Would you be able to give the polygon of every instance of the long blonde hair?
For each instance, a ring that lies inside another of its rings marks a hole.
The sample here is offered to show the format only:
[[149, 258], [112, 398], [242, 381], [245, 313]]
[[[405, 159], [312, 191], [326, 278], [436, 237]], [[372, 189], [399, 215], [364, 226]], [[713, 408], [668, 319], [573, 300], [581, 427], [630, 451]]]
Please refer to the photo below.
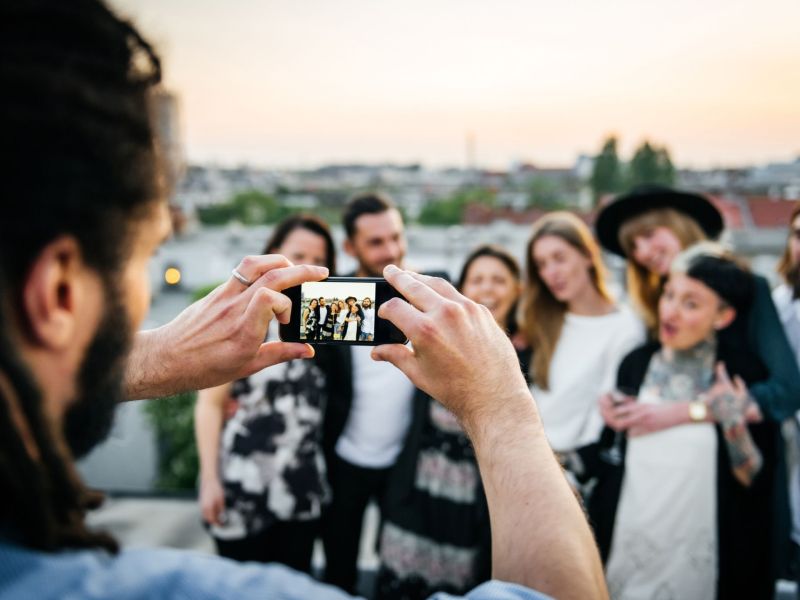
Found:
[[540, 276], [533, 257], [534, 246], [543, 237], [554, 236], [563, 240], [591, 261], [589, 272], [591, 282], [600, 295], [608, 301], [614, 302], [605, 284], [606, 273], [599, 247], [585, 223], [572, 213], [560, 211], [547, 214], [535, 222], [527, 248], [527, 274], [522, 305], [522, 329], [533, 350], [533, 357], [531, 365], [531, 374], [537, 386], [545, 390], [549, 388], [549, 368], [565, 319], [567, 304], [556, 299]]
[[619, 229], [619, 242], [628, 258], [626, 276], [628, 293], [633, 304], [643, 318], [648, 329], [653, 330], [657, 325], [658, 302], [662, 292], [664, 279], [662, 275], [651, 271], [633, 260], [632, 255], [635, 245], [635, 238], [657, 227], [666, 227], [676, 235], [683, 249], [708, 238], [698, 223], [690, 216], [671, 208], [656, 208], [632, 217], [624, 222]]

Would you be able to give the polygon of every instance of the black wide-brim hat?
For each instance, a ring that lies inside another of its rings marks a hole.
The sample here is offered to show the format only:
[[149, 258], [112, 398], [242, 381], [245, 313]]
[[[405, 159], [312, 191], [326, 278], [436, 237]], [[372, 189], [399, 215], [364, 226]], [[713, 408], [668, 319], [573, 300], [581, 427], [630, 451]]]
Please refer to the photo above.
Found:
[[695, 220], [710, 239], [716, 239], [723, 230], [724, 224], [721, 213], [706, 197], [694, 193], [677, 190], [665, 186], [644, 184], [635, 187], [629, 192], [619, 196], [600, 210], [596, 218], [595, 229], [600, 244], [610, 252], [625, 257], [625, 253], [619, 241], [619, 231], [623, 223], [634, 217], [654, 209], [663, 208], [670, 208], [685, 214]]

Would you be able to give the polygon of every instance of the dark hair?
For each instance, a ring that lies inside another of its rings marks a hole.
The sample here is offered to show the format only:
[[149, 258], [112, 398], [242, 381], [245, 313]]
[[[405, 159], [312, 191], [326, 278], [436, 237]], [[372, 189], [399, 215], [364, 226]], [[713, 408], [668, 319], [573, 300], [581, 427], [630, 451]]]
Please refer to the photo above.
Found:
[[[7, 526], [25, 545], [49, 551], [64, 547], [102, 547], [115, 551], [116, 543], [107, 535], [89, 532], [83, 518], [92, 498], [79, 479], [62, 430], [55, 430], [45, 413], [39, 388], [7, 333], [15, 319], [26, 325], [19, 298], [26, 275], [43, 249], [60, 235], [72, 236], [80, 246], [84, 262], [97, 272], [109, 290], [129, 253], [136, 220], [149, 214], [164, 194], [154, 130], [150, 117], [151, 89], [160, 79], [160, 61], [150, 46], [128, 22], [118, 19], [101, 1], [8, 0], [0, 4], [0, 89], [0, 172], [5, 200], [0, 225], [0, 285], [5, 301], [0, 321], [0, 456], [0, 526]], [[23, 438], [20, 428], [28, 430], [35, 456]]]
[[[470, 268], [474, 261], [482, 257], [490, 257], [499, 260], [509, 271], [519, 283], [521, 280], [521, 269], [516, 259], [505, 249], [500, 246], [491, 244], [486, 244], [478, 247], [469, 254], [462, 268], [458, 281], [458, 290], [462, 291]], [[505, 325], [506, 331], [510, 334], [516, 333], [518, 329], [517, 315], [519, 299], [516, 299], [509, 312]]]
[[348, 238], [352, 239], [356, 231], [356, 222], [358, 218], [365, 214], [379, 214], [396, 208], [396, 206], [390, 197], [386, 194], [382, 192], [369, 192], [356, 195], [349, 200], [345, 207], [343, 215], [343, 224]]
[[743, 265], [739, 264], [731, 257], [724, 257], [708, 255], [700, 255], [690, 261], [686, 272], [687, 276], [701, 282], [716, 293], [724, 303], [736, 310], [738, 315], [742, 315], [752, 304], [755, 292], [755, 283], [752, 275]]
[[298, 229], [304, 229], [320, 236], [324, 239], [326, 248], [326, 266], [329, 270], [331, 274], [335, 274], [335, 248], [334, 241], [328, 226], [323, 220], [316, 216], [307, 214], [296, 214], [288, 217], [279, 223], [274, 230], [263, 251], [264, 255], [270, 253], [282, 246], [289, 234]]

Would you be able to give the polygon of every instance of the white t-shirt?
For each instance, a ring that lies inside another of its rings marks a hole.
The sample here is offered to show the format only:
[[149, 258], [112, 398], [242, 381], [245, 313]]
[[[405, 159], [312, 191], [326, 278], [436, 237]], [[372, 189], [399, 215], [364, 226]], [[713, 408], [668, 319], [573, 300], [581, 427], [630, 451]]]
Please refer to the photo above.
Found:
[[414, 385], [401, 371], [389, 363], [373, 361], [370, 355], [372, 349], [368, 347], [351, 347], [353, 366], [353, 398], [350, 413], [343, 432], [336, 444], [336, 453], [349, 463], [368, 468], [385, 468], [393, 465], [402, 448], [411, 418]]
[[601, 395], [614, 389], [618, 367], [621, 361], [631, 350], [645, 341], [646, 335], [643, 323], [627, 306], [620, 306], [615, 312], [600, 316], [582, 316], [568, 313], [549, 368], [549, 390], [543, 390], [533, 384], [531, 391], [537, 403], [548, 440], [555, 451], [563, 452], [576, 449], [597, 440], [603, 427], [603, 421], [598, 409], [598, 401]]
[[324, 323], [328, 312], [328, 308], [326, 307], [320, 306], [319, 311], [319, 315], [320, 323]]
[[361, 325], [361, 332], [363, 333], [374, 334], [375, 312], [373, 307], [365, 308], [361, 307], [364, 314], [364, 318]]

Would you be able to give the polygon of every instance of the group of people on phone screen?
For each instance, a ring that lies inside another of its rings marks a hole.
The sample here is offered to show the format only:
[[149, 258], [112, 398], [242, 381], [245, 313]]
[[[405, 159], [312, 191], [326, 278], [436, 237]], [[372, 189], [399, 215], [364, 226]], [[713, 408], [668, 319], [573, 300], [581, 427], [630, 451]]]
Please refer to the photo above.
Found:
[[[781, 424], [800, 410], [800, 209], [791, 216], [791, 232], [779, 270], [785, 282], [772, 293], [767, 282], [718, 241], [723, 232], [723, 216], [707, 197], [658, 186], [641, 186], [606, 203], [597, 214], [593, 229], [572, 212], [550, 212], [533, 223], [522, 269], [510, 249], [484, 244], [469, 254], [456, 281], [460, 293], [485, 306], [512, 341], [538, 407], [549, 442], [590, 516], [613, 598], [770, 598], [791, 554], [792, 518]], [[489, 513], [474, 450], [456, 417], [388, 365], [371, 361], [368, 346], [318, 346], [315, 359], [289, 361], [228, 385], [202, 391], [195, 410], [201, 463], [200, 504], [220, 554], [243, 560], [278, 561], [311, 573], [314, 540], [321, 537], [325, 551], [324, 579], [350, 592], [356, 589], [363, 512], [372, 500], [380, 507], [379, 568], [373, 592], [380, 599], [425, 598], [437, 590], [461, 594], [490, 577], [491, 545]], [[372, 193], [354, 197], [344, 211], [345, 251], [359, 262], [355, 276], [379, 276], [386, 264], [404, 265], [406, 246], [402, 217], [387, 195]], [[300, 319], [308, 340], [371, 341], [375, 330], [374, 298], [307, 299]], [[264, 250], [300, 263], [325, 265], [335, 272], [335, 247], [327, 226], [314, 216], [296, 216], [279, 225]], [[621, 257], [626, 263], [625, 297], [612, 295], [602, 250]]]
[[344, 299], [334, 298], [310, 298], [302, 312], [301, 319], [302, 337], [307, 340], [314, 341], [351, 341], [372, 342], [374, 338], [375, 326], [375, 311], [372, 299], [367, 297], [360, 301], [352, 295]]

